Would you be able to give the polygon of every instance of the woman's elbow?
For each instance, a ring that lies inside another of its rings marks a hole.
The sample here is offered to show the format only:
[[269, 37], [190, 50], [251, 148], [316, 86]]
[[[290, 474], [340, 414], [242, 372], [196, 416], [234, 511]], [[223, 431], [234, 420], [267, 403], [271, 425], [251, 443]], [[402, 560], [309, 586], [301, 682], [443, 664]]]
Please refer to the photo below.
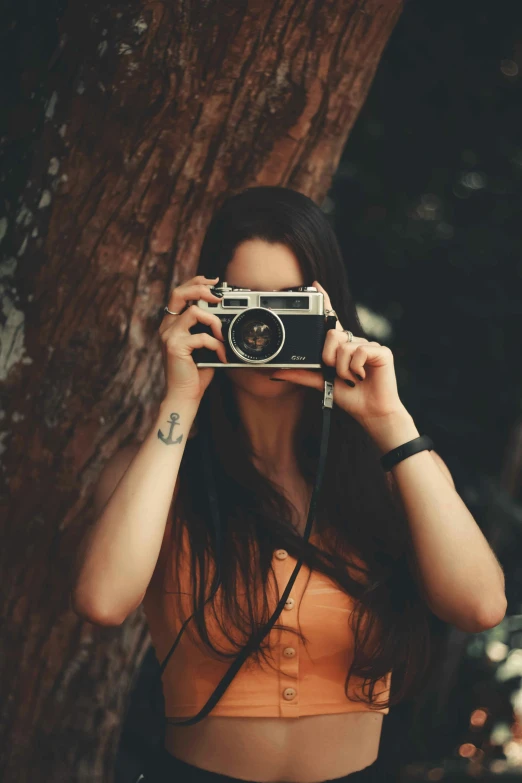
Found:
[[100, 608], [85, 606], [70, 594], [70, 607], [73, 612], [83, 619], [91, 623], [102, 626], [114, 626], [121, 625], [125, 618], [123, 617], [117, 617], [112, 613], [100, 610]]
[[507, 607], [507, 599], [504, 594], [493, 606], [487, 609], [483, 608], [481, 612], [479, 612], [477, 621], [479, 626], [480, 631], [493, 628], [500, 624], [506, 615]]

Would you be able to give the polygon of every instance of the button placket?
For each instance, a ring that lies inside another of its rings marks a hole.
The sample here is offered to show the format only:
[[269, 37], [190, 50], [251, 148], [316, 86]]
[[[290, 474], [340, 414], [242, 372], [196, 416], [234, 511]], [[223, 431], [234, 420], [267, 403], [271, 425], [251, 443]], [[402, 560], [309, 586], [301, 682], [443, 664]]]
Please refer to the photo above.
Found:
[[[279, 641], [279, 700], [281, 717], [299, 717], [299, 672], [298, 635], [289, 631], [281, 630]], [[295, 567], [296, 560], [289, 556], [286, 550], [279, 549], [274, 551], [274, 557], [277, 564], [275, 568], [279, 586], [279, 595], [285, 589], [289, 578]], [[280, 623], [297, 630], [297, 609], [298, 605], [296, 588], [300, 574], [295, 582], [278, 619]]]

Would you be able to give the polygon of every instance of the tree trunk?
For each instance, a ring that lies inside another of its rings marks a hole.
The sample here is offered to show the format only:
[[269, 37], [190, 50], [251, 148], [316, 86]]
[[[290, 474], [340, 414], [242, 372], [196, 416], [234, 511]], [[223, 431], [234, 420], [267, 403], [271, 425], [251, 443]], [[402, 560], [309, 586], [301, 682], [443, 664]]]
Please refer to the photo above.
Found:
[[68, 607], [77, 547], [92, 517], [88, 499], [104, 461], [127, 439], [146, 437], [163, 391], [163, 372], [157, 332], [160, 311], [172, 287], [194, 272], [205, 227], [225, 194], [253, 184], [281, 184], [300, 190], [322, 204], [343, 148], [370, 86], [383, 49], [400, 14], [402, 0], [343, 0], [231, 3], [224, 0], [112, 3], [71, 1], [54, 33], [58, 44], [50, 56], [43, 41], [36, 52], [34, 34], [15, 25], [13, 35], [29, 49], [15, 75], [7, 137], [5, 217], [0, 220], [3, 255], [0, 270], [2, 302], [0, 367], [4, 404], [0, 445], [3, 461], [1, 688], [2, 692], [0, 777], [19, 783], [110, 780], [128, 694], [150, 641], [141, 610], [119, 627], [98, 627], [80, 620]]

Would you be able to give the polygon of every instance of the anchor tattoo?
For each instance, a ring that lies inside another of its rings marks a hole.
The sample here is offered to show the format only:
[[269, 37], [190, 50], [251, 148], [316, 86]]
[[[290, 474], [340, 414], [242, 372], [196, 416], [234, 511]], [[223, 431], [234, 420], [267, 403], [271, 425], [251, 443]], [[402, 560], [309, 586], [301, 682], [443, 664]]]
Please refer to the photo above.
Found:
[[158, 430], [158, 438], [168, 445], [181, 443], [183, 437], [182, 433], [177, 439], [172, 439], [172, 433], [175, 426], [180, 423], [177, 421], [180, 417], [178, 413], [174, 412], [170, 414], [170, 427], [169, 432], [166, 438], [161, 431], [162, 430]]

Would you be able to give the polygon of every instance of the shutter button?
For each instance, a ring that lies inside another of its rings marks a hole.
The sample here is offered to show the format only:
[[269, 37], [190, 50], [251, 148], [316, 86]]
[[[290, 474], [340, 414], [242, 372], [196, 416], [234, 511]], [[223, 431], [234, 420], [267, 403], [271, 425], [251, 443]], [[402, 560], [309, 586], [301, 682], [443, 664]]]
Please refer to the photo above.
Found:
[[295, 656], [296, 652], [294, 648], [292, 647], [286, 647], [283, 651], [283, 655], [286, 657], [290, 658]]
[[285, 559], [288, 555], [287, 551], [283, 549], [279, 549], [275, 551], [275, 555], [277, 559], [281, 560]]
[[284, 608], [284, 609], [289, 610], [290, 610], [294, 607], [295, 603], [295, 599], [291, 597], [288, 597], [285, 603]]
[[294, 699], [296, 695], [296, 691], [294, 688], [288, 687], [283, 692], [283, 696], [286, 700], [290, 700]]

